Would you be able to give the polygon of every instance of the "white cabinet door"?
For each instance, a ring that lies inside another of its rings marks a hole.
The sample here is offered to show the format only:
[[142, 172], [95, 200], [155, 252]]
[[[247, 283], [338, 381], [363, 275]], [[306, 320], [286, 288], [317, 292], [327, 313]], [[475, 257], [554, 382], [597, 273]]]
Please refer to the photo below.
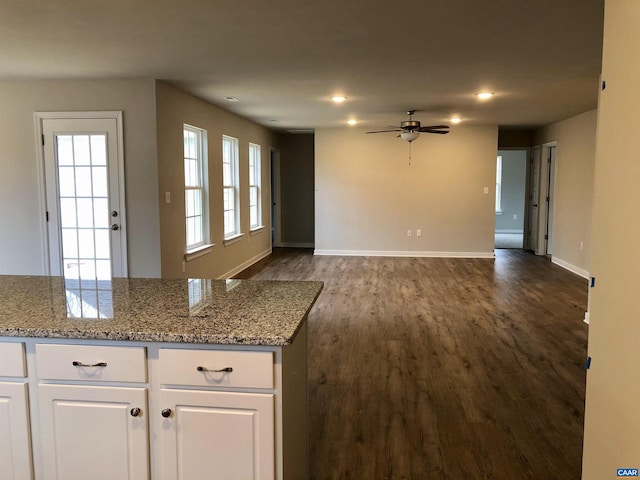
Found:
[[140, 480], [149, 478], [147, 420], [147, 392], [145, 388], [136, 388], [41, 384], [39, 388], [40, 418], [40, 449], [42, 453], [43, 479], [48, 480]]
[[[274, 394], [263, 394], [163, 389], [161, 393], [161, 403], [163, 410], [161, 420], [161, 457], [164, 463], [165, 480], [273, 480], [275, 475], [274, 453]], [[160, 411], [152, 414], [160, 416]]]
[[27, 387], [25, 383], [0, 382], [0, 480], [23, 480], [32, 478], [31, 455], [29, 431], [29, 424], [27, 410]]

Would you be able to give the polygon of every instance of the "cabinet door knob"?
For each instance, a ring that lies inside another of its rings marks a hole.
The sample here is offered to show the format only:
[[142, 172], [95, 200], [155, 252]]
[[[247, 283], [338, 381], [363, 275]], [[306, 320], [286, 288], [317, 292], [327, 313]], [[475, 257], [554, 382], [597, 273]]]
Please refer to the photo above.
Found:
[[171, 416], [172, 412], [172, 410], [168, 408], [167, 409], [163, 409], [161, 413], [162, 417], [167, 418], [168, 418]]
[[130, 409], [130, 413], [132, 417], [138, 417], [141, 413], [141, 409], [137, 407]]
[[220, 369], [210, 369], [206, 367], [202, 366], [198, 366], [197, 365], [196, 370], [200, 372], [210, 372], [221, 373], [219, 372], [229, 373], [233, 372], [233, 368], [231, 367], [227, 367]]

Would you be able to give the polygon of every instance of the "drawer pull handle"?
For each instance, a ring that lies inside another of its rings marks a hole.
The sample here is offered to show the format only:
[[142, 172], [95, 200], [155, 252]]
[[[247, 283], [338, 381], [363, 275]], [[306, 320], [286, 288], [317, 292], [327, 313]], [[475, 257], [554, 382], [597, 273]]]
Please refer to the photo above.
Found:
[[73, 361], [72, 364], [77, 367], [107, 367], [107, 362], [100, 362], [93, 364], [87, 364], [77, 361]]
[[133, 417], [138, 417], [141, 413], [141, 409], [137, 407], [135, 407], [130, 410], [130, 415]]
[[227, 367], [220, 369], [208, 369], [207, 367], [201, 366], [197, 366], [197, 371], [202, 372], [210, 372], [219, 373], [223, 372], [225, 373], [229, 373], [233, 372], [233, 368], [231, 367]]

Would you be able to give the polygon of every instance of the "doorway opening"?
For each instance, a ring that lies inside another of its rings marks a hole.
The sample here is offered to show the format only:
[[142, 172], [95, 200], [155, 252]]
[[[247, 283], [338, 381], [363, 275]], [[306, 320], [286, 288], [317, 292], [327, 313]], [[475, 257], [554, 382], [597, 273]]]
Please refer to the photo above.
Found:
[[528, 149], [505, 149], [498, 151], [496, 163], [496, 198], [495, 213], [496, 217], [495, 228], [495, 248], [513, 248], [520, 249], [524, 248], [525, 218], [525, 201]]

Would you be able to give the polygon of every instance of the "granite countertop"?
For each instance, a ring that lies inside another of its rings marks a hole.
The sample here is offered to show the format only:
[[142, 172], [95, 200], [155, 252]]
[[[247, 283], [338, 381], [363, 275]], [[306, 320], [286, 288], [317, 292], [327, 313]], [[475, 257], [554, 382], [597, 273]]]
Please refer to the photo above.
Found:
[[323, 282], [186, 279], [167, 280], [159, 279], [114, 279], [110, 281], [73, 281], [59, 277], [33, 276], [0, 276], [0, 337], [32, 337], [166, 342], [284, 346], [291, 343], [303, 321], [323, 288]]

